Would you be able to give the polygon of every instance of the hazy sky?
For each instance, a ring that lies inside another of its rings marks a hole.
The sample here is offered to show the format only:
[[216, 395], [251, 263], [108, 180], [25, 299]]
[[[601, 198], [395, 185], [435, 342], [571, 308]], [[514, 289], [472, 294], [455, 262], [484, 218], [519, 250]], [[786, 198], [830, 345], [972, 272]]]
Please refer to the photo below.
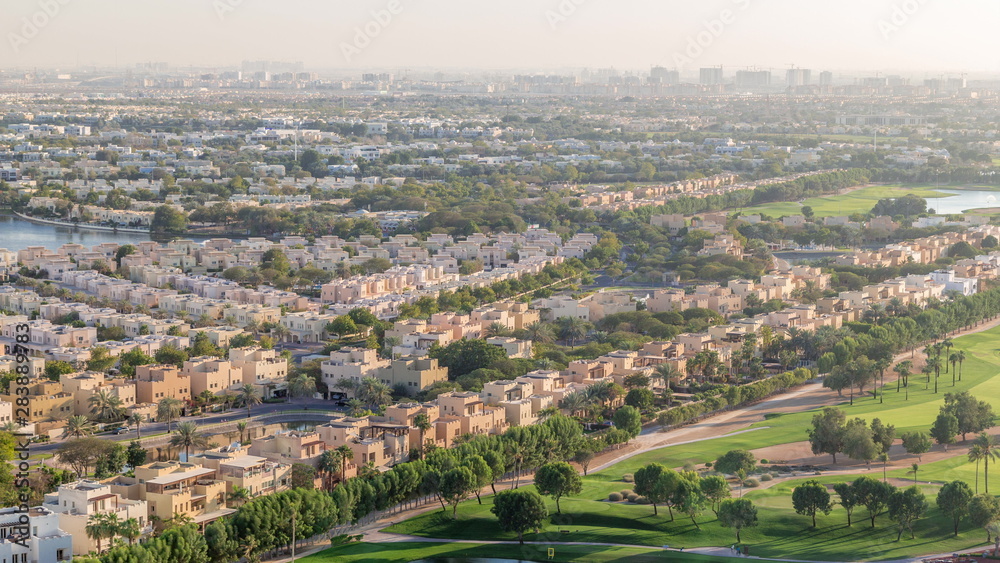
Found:
[[[1000, 1], [990, 0], [492, 0], [4, 0], [0, 67], [107, 65], [131, 66], [138, 62], [157, 61], [202, 67], [233, 66], [246, 59], [302, 61], [311, 69], [549, 69], [614, 67], [641, 70], [656, 64], [688, 70], [719, 64], [735, 69], [753, 65], [778, 70], [793, 65], [820, 70], [1000, 71], [1000, 57], [995, 28], [1000, 19]], [[382, 26], [371, 13], [397, 8], [390, 22]], [[34, 30], [23, 18], [44, 24]], [[358, 38], [358, 27], [374, 34]]]

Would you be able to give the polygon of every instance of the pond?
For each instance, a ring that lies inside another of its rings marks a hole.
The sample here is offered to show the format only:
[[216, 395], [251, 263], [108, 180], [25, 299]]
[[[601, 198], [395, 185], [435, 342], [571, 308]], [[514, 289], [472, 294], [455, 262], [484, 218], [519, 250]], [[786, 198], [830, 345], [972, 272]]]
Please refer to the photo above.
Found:
[[938, 189], [939, 192], [953, 195], [949, 197], [927, 199], [928, 208], [933, 209], [938, 214], [960, 214], [968, 210], [975, 209], [996, 207], [1000, 206], [1000, 191], [972, 190]]

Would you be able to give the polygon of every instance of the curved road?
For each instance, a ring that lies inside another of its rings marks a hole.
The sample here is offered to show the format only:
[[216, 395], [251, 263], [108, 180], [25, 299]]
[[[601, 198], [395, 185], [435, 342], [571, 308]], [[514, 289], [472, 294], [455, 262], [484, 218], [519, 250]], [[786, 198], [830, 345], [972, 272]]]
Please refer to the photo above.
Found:
[[[298, 411], [314, 409], [318, 412], [345, 413], [346, 409], [337, 409], [332, 402], [318, 399], [308, 399], [287, 403], [265, 404], [256, 405], [250, 409], [251, 419], [258, 417], [292, 411]], [[187, 421], [196, 423], [200, 426], [214, 425], [229, 422], [234, 423], [247, 418], [247, 412], [245, 408], [235, 408], [230, 411], [199, 416], [183, 417], [171, 422], [171, 428], [176, 427], [177, 423]], [[166, 433], [168, 424], [161, 422], [148, 422], [141, 425], [140, 433], [143, 437]], [[59, 439], [46, 443], [32, 444], [29, 449], [31, 455], [53, 453], [64, 440]], [[104, 439], [118, 441], [132, 441], [135, 437], [134, 429], [124, 434], [103, 433], [95, 436]]]

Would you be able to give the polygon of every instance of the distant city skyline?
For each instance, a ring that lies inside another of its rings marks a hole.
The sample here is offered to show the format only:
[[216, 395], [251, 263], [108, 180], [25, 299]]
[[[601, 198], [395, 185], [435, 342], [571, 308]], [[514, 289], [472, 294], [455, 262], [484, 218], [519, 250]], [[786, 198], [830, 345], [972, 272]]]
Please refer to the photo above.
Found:
[[1000, 3], [983, 0], [844, 0], [834, 3], [806, 3], [789, 0], [714, 0], [703, 2], [636, 0], [506, 0], [500, 4], [449, 0], [368, 0], [353, 3], [294, 0], [266, 3], [259, 0], [149, 0], [141, 3], [118, 0], [11, 0], [0, 28], [4, 37], [0, 66], [8, 68], [96, 66], [126, 68], [152, 61], [199, 68], [236, 67], [244, 60], [302, 61], [309, 70], [436, 69], [554, 70], [614, 68], [625, 71], [647, 71], [654, 65], [680, 69], [683, 75], [695, 75], [700, 67], [724, 65], [728, 79], [738, 70], [756, 67], [782, 75], [793, 65], [815, 71], [856, 72], [950, 73], [990, 74], [1000, 72], [1000, 60], [994, 48], [993, 25], [1000, 13]]

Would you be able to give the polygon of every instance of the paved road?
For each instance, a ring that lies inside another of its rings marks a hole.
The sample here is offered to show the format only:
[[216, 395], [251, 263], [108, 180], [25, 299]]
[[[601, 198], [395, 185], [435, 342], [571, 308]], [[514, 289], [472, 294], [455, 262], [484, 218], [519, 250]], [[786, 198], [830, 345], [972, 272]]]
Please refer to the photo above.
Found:
[[[332, 402], [315, 399], [305, 400], [297, 400], [291, 403], [263, 404], [251, 408], [250, 413], [252, 417], [274, 414], [279, 414], [289, 411], [299, 411], [305, 409], [314, 409], [319, 412], [337, 409]], [[203, 426], [228, 422], [236, 422], [246, 419], [247, 413], [246, 408], [235, 408], [227, 412], [209, 414], [204, 416], [184, 417], [171, 423], [171, 428], [176, 427], [177, 422], [191, 421]], [[149, 422], [141, 425], [140, 432], [142, 436], [148, 436], [165, 433], [167, 429], [166, 423]], [[52, 453], [63, 441], [57, 440], [49, 443], [33, 444], [30, 448], [31, 455]], [[135, 431], [124, 434], [98, 434], [99, 438], [118, 441], [130, 440], [135, 438]]]

